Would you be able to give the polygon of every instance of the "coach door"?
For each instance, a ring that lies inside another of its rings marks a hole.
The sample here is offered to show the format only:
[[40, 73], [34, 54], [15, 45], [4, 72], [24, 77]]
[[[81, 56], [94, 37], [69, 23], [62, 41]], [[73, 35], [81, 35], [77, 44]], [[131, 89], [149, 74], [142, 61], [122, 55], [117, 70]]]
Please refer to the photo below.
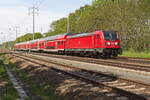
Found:
[[44, 41], [40, 41], [39, 44], [39, 49], [44, 49]]
[[56, 41], [55, 44], [55, 49], [58, 49], [59, 41]]
[[64, 49], [64, 44], [65, 44], [64, 40], [60, 40], [58, 41], [57, 42], [57, 49]]

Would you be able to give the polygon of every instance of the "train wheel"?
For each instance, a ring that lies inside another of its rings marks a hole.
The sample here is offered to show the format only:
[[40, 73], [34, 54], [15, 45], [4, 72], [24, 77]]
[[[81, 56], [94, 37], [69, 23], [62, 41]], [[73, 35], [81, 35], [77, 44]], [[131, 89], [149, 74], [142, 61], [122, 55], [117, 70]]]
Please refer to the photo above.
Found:
[[84, 52], [80, 52], [80, 56], [83, 57], [85, 56]]

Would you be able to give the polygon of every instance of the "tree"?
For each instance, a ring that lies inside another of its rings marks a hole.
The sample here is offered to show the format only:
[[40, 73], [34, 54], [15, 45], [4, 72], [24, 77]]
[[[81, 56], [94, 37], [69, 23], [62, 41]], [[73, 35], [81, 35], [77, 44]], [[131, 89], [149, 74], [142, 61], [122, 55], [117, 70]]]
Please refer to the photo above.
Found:
[[[91, 32], [97, 30], [115, 30], [120, 32], [121, 34], [122, 47], [126, 50], [142, 51], [150, 49], [150, 38], [149, 40], [150, 34], [150, 10], [149, 12], [150, 6], [150, 0], [93, 0], [92, 4], [83, 6], [71, 13], [69, 15], [67, 18], [62, 18], [53, 22], [50, 24], [50, 28], [48, 32], [44, 34], [44, 38], [45, 37], [59, 34], [66, 33], [67, 31], [67, 25], [69, 19], [70, 28], [70, 32], [72, 33]], [[25, 35], [18, 38], [17, 38], [16, 42], [22, 42], [32, 40], [32, 35], [33, 34], [29, 33]], [[35, 33], [35, 39], [42, 38], [43, 36], [41, 33]]]
[[[33, 39], [33, 34], [32, 33], [28, 33], [20, 37], [19, 37], [14, 41], [17, 43], [22, 42], [29, 41]], [[34, 33], [35, 40], [36, 39], [38, 39], [43, 37], [43, 35], [39, 32], [38, 32]]]
[[[93, 1], [92, 5], [86, 5], [78, 9], [74, 12], [69, 14], [68, 18], [70, 23], [70, 32], [72, 33], [89, 32], [97, 30], [115, 30], [120, 32], [121, 34], [121, 39], [123, 44], [123, 48], [127, 50], [142, 51], [150, 48], [149, 47], [150, 39], [147, 38], [150, 37], [150, 14], [149, 10], [150, 8], [149, 3], [150, 5], [150, 0], [93, 0]], [[50, 35], [53, 35], [66, 32], [66, 31], [67, 21], [66, 19], [66, 22], [62, 24], [62, 19], [56, 21], [51, 24], [51, 29], [49, 32]]]

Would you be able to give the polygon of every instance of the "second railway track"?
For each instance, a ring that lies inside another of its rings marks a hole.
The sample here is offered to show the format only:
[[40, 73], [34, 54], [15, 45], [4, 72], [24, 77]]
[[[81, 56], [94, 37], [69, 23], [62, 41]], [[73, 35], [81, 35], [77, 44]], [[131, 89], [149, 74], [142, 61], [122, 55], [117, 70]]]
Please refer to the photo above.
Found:
[[[43, 56], [52, 57], [65, 59], [70, 60], [84, 62], [90, 63], [103, 65], [107, 65], [117, 67], [125, 68], [129, 69], [142, 71], [149, 72], [150, 72], [150, 61], [147, 65], [147, 63], [143, 64], [142, 65], [140, 60], [137, 64], [136, 62], [138, 61], [134, 62], [128, 62], [131, 60], [127, 59], [129, 60], [125, 59], [119, 59], [121, 60], [117, 59], [106, 59], [108, 60], [102, 59], [98, 59], [83, 57], [72, 56], [60, 55], [49, 54], [41, 53], [29, 53], [32, 54]], [[134, 59], [133, 61], [135, 61]]]

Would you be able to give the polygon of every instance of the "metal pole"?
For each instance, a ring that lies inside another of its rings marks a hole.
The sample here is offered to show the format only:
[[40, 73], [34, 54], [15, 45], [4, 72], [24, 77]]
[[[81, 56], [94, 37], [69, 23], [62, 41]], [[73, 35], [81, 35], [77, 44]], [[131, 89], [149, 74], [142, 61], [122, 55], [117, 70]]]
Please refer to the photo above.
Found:
[[35, 37], [35, 14], [39, 15], [38, 14], [38, 7], [37, 9], [34, 5], [33, 7], [29, 8], [29, 15], [32, 14], [33, 19], [32, 17], [33, 23], [32, 21], [33, 27], [32, 26], [33, 30], [33, 34], [32, 32], [33, 37], [32, 35], [34, 41]]
[[35, 7], [33, 7], [33, 41], [34, 39], [35, 27]]
[[16, 39], [17, 41], [18, 31], [18, 27], [16, 25]]
[[8, 38], [9, 36], [10, 38], [8, 45], [8, 49], [12, 50], [10, 49], [12, 49], [12, 45], [11, 40], [12, 42], [11, 37], [11, 28], [9, 28]]
[[5, 44], [6, 40], [5, 33], [1, 33], [4, 34], [4, 43], [3, 41], [4, 45], [4, 49], [6, 49]]
[[70, 31], [70, 22], [69, 17], [68, 15], [67, 22], [67, 33], [71, 32]]
[[[2, 41], [2, 49], [4, 49], [4, 44], [3, 43], [5, 40], [4, 41], [4, 37], [3, 35]], [[5, 33], [1, 32], [2, 35]]]

